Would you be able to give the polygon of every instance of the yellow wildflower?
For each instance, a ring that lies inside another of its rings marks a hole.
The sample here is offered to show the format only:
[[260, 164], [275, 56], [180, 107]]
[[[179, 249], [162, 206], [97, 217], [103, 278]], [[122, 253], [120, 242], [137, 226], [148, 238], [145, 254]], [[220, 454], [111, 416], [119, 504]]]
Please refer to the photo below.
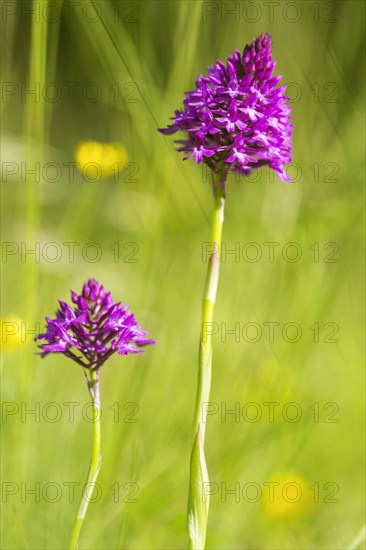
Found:
[[311, 490], [312, 483], [300, 475], [289, 473], [284, 473], [272, 477], [270, 481], [265, 484], [266, 488], [263, 494], [263, 506], [265, 514], [271, 519], [282, 521], [288, 521], [300, 518], [308, 512], [314, 501], [314, 491]]
[[87, 180], [94, 182], [114, 176], [116, 178], [126, 165], [128, 158], [126, 150], [121, 144], [115, 143], [102, 143], [95, 141], [85, 141], [78, 145], [75, 152], [75, 157], [79, 170]]
[[8, 316], [0, 321], [0, 345], [1, 349], [12, 350], [18, 347], [22, 343], [22, 328], [24, 324], [21, 319], [15, 316]]

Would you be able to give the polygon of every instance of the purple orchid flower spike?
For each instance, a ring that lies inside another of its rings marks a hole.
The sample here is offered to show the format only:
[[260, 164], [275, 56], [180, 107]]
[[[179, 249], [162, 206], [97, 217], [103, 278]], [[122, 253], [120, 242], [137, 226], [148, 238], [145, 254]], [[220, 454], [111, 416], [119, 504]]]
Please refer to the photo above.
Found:
[[46, 332], [37, 336], [36, 341], [45, 341], [46, 343], [39, 344], [43, 357], [55, 352], [59, 352], [72, 359], [85, 368], [99, 369], [111, 355], [117, 352], [121, 355], [132, 353], [143, 353], [141, 347], [150, 344], [155, 344], [154, 340], [146, 338], [147, 333], [142, 331], [133, 314], [129, 313], [127, 304], [123, 306], [113, 301], [110, 293], [105, 291], [104, 287], [92, 278], [83, 287], [82, 293], [78, 295], [72, 291], [71, 295], [73, 307], [59, 300], [60, 307], [54, 319], [46, 318], [47, 324]]
[[245, 46], [242, 56], [236, 49], [232, 57], [228, 58], [226, 65], [220, 61], [208, 68], [208, 76], [198, 76], [195, 90], [186, 94], [183, 110], [176, 111], [173, 123], [160, 131], [168, 135], [180, 131], [187, 132], [186, 139], [178, 141], [182, 146], [177, 150], [187, 153], [184, 160], [192, 156], [197, 163], [205, 162], [217, 173], [223, 163], [227, 169], [236, 173], [247, 174], [252, 170], [267, 165], [275, 171], [281, 180], [290, 181], [289, 176], [285, 173], [284, 166], [291, 161], [291, 143], [293, 126], [290, 121], [291, 109], [286, 103], [285, 87], [277, 87], [282, 76], [272, 76], [276, 63], [272, 60], [270, 35], [265, 34], [254, 40], [252, 44]]
[[190, 471], [190, 479], [187, 518], [187, 529], [189, 536], [189, 549], [200, 550], [205, 548], [210, 495], [206, 488], [210, 485], [204, 450], [206, 423], [202, 412], [209, 401], [212, 370], [212, 335], [204, 329], [213, 323], [218, 284], [227, 177], [230, 172], [248, 175], [252, 170], [267, 166], [275, 171], [282, 181], [291, 181], [285, 170], [285, 165], [291, 161], [292, 139], [291, 109], [286, 102], [285, 87], [279, 87], [280, 76], [271, 76], [276, 65], [272, 58], [272, 46], [270, 36], [265, 33], [245, 47], [242, 54], [237, 50], [227, 60], [226, 64], [220, 61], [208, 68], [208, 76], [197, 76], [195, 89], [185, 94], [183, 109], [176, 111], [171, 125], [158, 131], [168, 135], [183, 131], [185, 138], [178, 141], [180, 151], [187, 153], [184, 159], [193, 157], [196, 163], [206, 163], [213, 171], [213, 185], [214, 205], [212, 221], [212, 250], [208, 267], [203, 299], [199, 355], [198, 381], [195, 406]]
[[90, 279], [84, 285], [80, 296], [71, 290], [72, 306], [59, 300], [60, 308], [53, 319], [46, 318], [47, 323], [46, 332], [37, 336], [35, 340], [44, 342], [37, 344], [42, 351], [41, 356], [45, 357], [51, 353], [61, 353], [83, 367], [92, 403], [93, 443], [91, 460], [88, 478], [85, 486], [72, 530], [69, 547], [70, 550], [77, 550], [81, 530], [98, 475], [101, 464], [101, 420], [100, 377], [99, 372], [102, 365], [116, 352], [121, 355], [133, 353], [143, 354], [142, 347], [148, 344], [155, 344], [154, 340], [146, 338], [147, 333], [143, 331], [126, 304], [115, 303], [110, 294], [95, 279]]

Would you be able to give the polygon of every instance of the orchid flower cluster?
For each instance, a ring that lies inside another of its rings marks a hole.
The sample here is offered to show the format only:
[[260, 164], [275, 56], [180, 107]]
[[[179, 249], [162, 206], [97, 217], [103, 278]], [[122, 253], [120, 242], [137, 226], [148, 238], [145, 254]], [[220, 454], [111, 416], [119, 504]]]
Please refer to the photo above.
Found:
[[73, 307], [60, 300], [60, 308], [53, 319], [47, 318], [47, 330], [35, 339], [47, 341], [39, 346], [42, 351], [42, 358], [53, 352], [62, 353], [87, 369], [98, 369], [116, 352], [121, 355], [132, 353], [144, 353], [140, 348], [148, 344], [155, 344], [154, 340], [146, 338], [146, 332], [142, 331], [133, 314], [128, 311], [128, 304], [121, 306], [120, 302], [115, 303], [111, 296], [96, 280], [91, 279], [84, 285], [80, 296], [71, 290], [71, 296]]
[[244, 48], [242, 55], [237, 48], [226, 64], [221, 61], [208, 68], [208, 76], [198, 76], [195, 90], [187, 93], [184, 102], [184, 109], [176, 111], [171, 125], [159, 131], [165, 134], [171, 134], [182, 131], [187, 133], [185, 139], [177, 141], [181, 145], [178, 150], [187, 153], [185, 159], [192, 156], [197, 163], [206, 162], [216, 173], [223, 162], [228, 165], [230, 170], [237, 173], [248, 174], [252, 169], [267, 165], [274, 170], [282, 180], [289, 181], [289, 177], [284, 170], [284, 165], [291, 161], [291, 151], [292, 125], [290, 121], [290, 107], [286, 104], [285, 87], [277, 87], [282, 76], [272, 76], [276, 63], [272, 60], [270, 35], [262, 35]]
[[56, 313], [55, 318], [46, 318], [47, 325], [46, 332], [37, 336], [34, 340], [44, 342], [39, 344], [42, 358], [53, 353], [60, 353], [71, 359], [84, 368], [87, 384], [91, 397], [93, 409], [93, 443], [91, 461], [87, 483], [84, 487], [83, 494], [72, 530], [69, 548], [73, 550], [77, 550], [81, 530], [96, 481], [98, 476], [101, 463], [101, 429], [100, 368], [115, 353], [122, 355], [143, 353], [142, 347], [149, 344], [155, 344], [154, 340], [146, 338], [147, 333], [143, 331], [126, 304], [122, 306], [120, 302], [114, 302], [110, 292], [106, 292], [103, 286], [94, 279], [90, 279], [84, 284], [80, 296], [71, 290], [72, 305], [59, 301], [60, 308]]
[[292, 139], [291, 109], [286, 102], [285, 87], [278, 86], [281, 76], [272, 76], [275, 65], [272, 56], [272, 43], [269, 35], [265, 34], [255, 39], [251, 45], [246, 45], [242, 54], [237, 49], [226, 63], [219, 61], [208, 69], [208, 76], [197, 76], [195, 90], [186, 93], [182, 109], [175, 111], [172, 124], [160, 131], [164, 134], [184, 133], [183, 138], [177, 141], [180, 150], [186, 154], [184, 160], [192, 156], [197, 163], [206, 163], [214, 173], [213, 183], [214, 205], [212, 221], [212, 253], [209, 261], [202, 306], [202, 316], [198, 368], [198, 382], [194, 414], [187, 521], [190, 549], [199, 550], [205, 547], [209, 507], [209, 479], [204, 450], [206, 424], [202, 417], [205, 403], [209, 402], [212, 370], [212, 337], [204, 334], [204, 328], [212, 323], [218, 285], [220, 258], [226, 190], [226, 180], [229, 172], [248, 175], [252, 170], [267, 166], [275, 171], [282, 181], [291, 181], [285, 170], [285, 164], [291, 161]]

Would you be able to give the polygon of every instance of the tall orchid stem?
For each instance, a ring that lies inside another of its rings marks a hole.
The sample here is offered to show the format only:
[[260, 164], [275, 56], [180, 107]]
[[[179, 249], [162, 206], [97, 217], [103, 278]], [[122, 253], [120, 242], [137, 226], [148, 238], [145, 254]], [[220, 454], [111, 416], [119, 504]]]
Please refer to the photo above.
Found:
[[100, 398], [99, 375], [99, 371], [90, 369], [90, 375], [88, 379], [88, 385], [92, 401], [92, 406], [93, 440], [91, 462], [88, 477], [84, 487], [81, 500], [75, 521], [73, 527], [69, 547], [70, 550], [77, 550], [79, 538], [81, 530], [97, 479], [101, 464], [102, 457], [100, 453], [101, 441], [101, 417]]
[[214, 208], [212, 220], [212, 250], [209, 260], [202, 306], [202, 317], [199, 352], [198, 379], [194, 419], [191, 457], [190, 466], [190, 480], [187, 519], [187, 530], [189, 534], [189, 550], [203, 550], [205, 546], [209, 506], [209, 480], [204, 451], [204, 446], [206, 422], [206, 410], [210, 394], [212, 362], [212, 326], [219, 276], [221, 242], [224, 217], [226, 170], [220, 173], [218, 178], [214, 183]]

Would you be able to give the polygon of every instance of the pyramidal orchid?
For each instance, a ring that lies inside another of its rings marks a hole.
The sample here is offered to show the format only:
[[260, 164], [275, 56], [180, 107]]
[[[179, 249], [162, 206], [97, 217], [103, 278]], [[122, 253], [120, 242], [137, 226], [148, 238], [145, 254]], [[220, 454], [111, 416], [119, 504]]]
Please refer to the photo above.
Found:
[[197, 77], [195, 90], [187, 93], [184, 102], [184, 109], [176, 111], [173, 123], [160, 131], [165, 134], [172, 134], [181, 131], [186, 132], [185, 139], [179, 140], [180, 146], [178, 150], [186, 153], [184, 160], [192, 156], [197, 163], [206, 162], [216, 173], [221, 170], [247, 174], [253, 169], [263, 166], [268, 166], [277, 172], [279, 178], [289, 182], [289, 177], [284, 170], [284, 164], [291, 162], [291, 149], [292, 125], [290, 121], [290, 107], [286, 104], [285, 87], [277, 87], [282, 76], [272, 76], [276, 63], [272, 60], [270, 35], [262, 35], [244, 48], [243, 55], [237, 49], [226, 63], [219, 61], [213, 66], [208, 68], [208, 75]]
[[45, 357], [52, 353], [61, 353], [83, 367], [93, 406], [93, 442], [91, 462], [88, 477], [73, 528], [70, 543], [70, 549], [76, 549], [88, 506], [98, 475], [101, 463], [101, 436], [100, 369], [109, 358], [114, 354], [124, 355], [132, 353], [143, 354], [142, 347], [149, 344], [155, 344], [154, 340], [146, 338], [147, 333], [142, 331], [133, 314], [129, 312], [127, 304], [122, 306], [119, 302], [115, 303], [110, 294], [95, 279], [90, 279], [84, 285], [80, 296], [71, 290], [72, 306], [59, 300], [60, 308], [56, 313], [55, 318], [46, 318], [46, 332], [37, 336], [35, 340], [42, 343], [38, 344], [41, 351], [41, 356]]
[[213, 184], [214, 206], [212, 222], [212, 246], [203, 298], [198, 373], [198, 382], [193, 429], [187, 521], [190, 549], [202, 550], [205, 546], [209, 506], [209, 480], [205, 458], [204, 447], [206, 420], [203, 416], [204, 404], [209, 402], [212, 362], [212, 337], [205, 329], [213, 320], [219, 276], [220, 254], [227, 178], [229, 171], [247, 175], [253, 170], [266, 166], [274, 170], [282, 181], [291, 181], [285, 170], [285, 165], [291, 161], [292, 137], [291, 111], [288, 105], [284, 87], [278, 86], [281, 76], [272, 76], [275, 66], [272, 56], [272, 43], [269, 35], [265, 34], [255, 39], [251, 45], [246, 45], [242, 54], [238, 49], [225, 63], [219, 61], [208, 69], [208, 76], [197, 76], [195, 89], [185, 94], [183, 109], [175, 111], [172, 124], [159, 131], [168, 135], [183, 131], [183, 136], [178, 142], [180, 151], [185, 153], [184, 160], [191, 157], [198, 163], [206, 163], [214, 173]]

